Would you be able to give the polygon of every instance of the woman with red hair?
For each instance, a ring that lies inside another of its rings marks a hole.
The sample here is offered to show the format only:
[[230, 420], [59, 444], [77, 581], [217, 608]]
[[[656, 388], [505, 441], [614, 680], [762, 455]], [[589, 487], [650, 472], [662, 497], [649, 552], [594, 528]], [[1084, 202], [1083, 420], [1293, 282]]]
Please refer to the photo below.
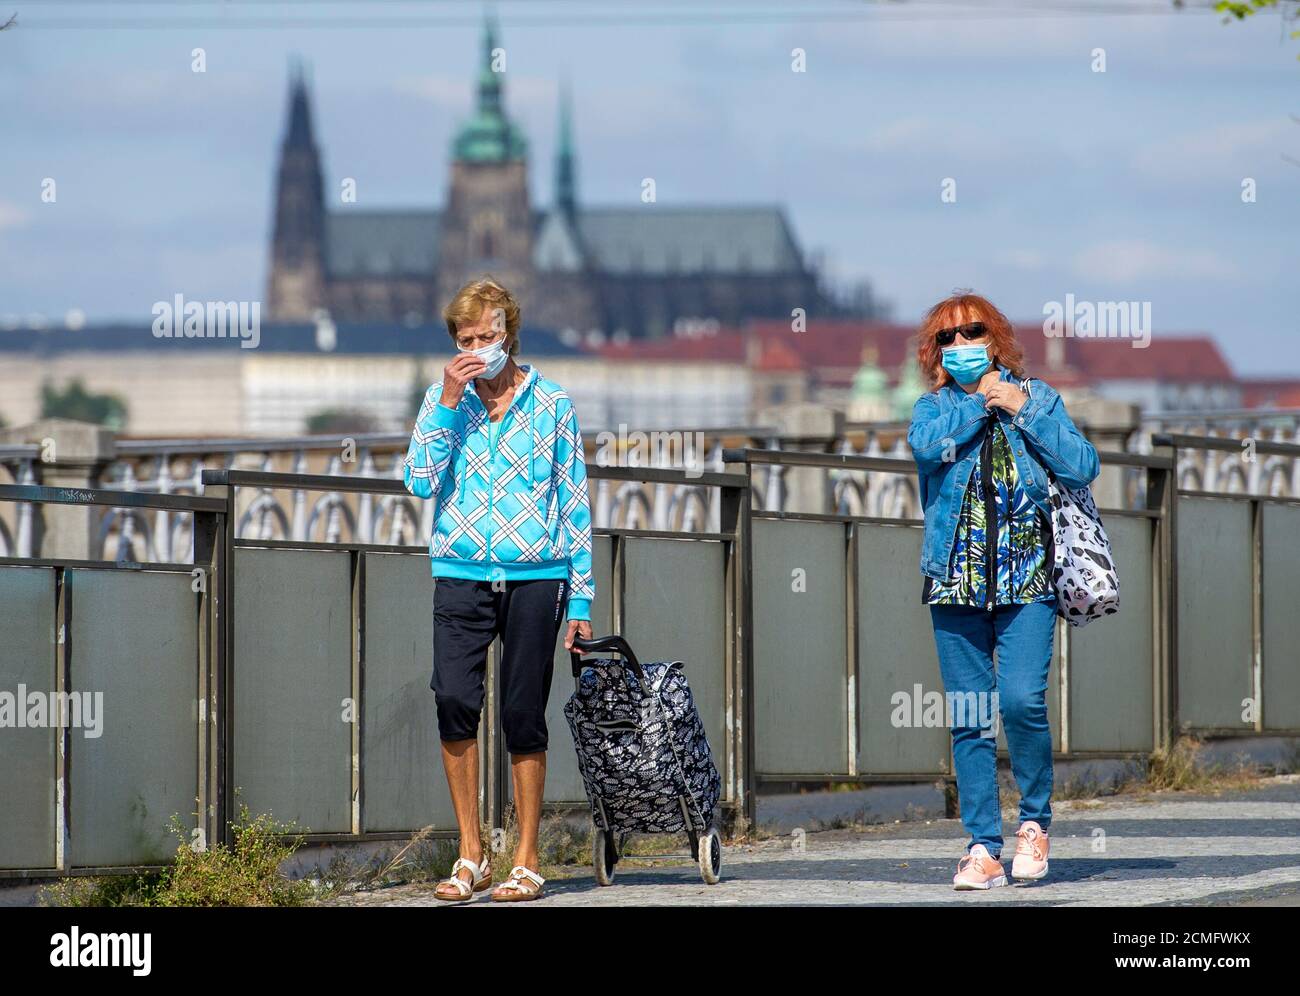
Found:
[[1037, 378], [1025, 379], [1022, 354], [1009, 321], [986, 298], [970, 293], [958, 293], [931, 307], [919, 330], [917, 360], [932, 389], [915, 402], [908, 438], [917, 466], [925, 524], [921, 562], [923, 603], [929, 605], [948, 708], [961, 817], [971, 838], [953, 881], [957, 890], [984, 889], [1008, 884], [1000, 856], [1003, 844], [996, 764], [997, 719], [1002, 720], [1021, 801], [1012, 878], [1031, 881], [1046, 877], [1053, 774], [1046, 696], [1057, 603], [1053, 579], [1054, 556], [1047, 477], [1049, 470], [1063, 488], [1085, 488], [1099, 473], [1097, 451], [1072, 422], [1056, 390]]

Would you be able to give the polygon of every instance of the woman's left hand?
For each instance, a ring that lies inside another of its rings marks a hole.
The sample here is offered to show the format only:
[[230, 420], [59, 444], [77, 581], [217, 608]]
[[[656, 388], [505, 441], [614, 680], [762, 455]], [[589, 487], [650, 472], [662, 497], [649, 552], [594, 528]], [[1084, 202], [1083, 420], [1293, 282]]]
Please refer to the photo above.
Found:
[[565, 642], [566, 650], [574, 650], [573, 643], [576, 636], [586, 640], [593, 640], [593, 633], [590, 621], [585, 620], [569, 619]]
[[1029, 398], [1018, 386], [1006, 381], [1002, 381], [990, 387], [985, 393], [987, 409], [998, 407], [1003, 409], [1013, 416], [1018, 412]]

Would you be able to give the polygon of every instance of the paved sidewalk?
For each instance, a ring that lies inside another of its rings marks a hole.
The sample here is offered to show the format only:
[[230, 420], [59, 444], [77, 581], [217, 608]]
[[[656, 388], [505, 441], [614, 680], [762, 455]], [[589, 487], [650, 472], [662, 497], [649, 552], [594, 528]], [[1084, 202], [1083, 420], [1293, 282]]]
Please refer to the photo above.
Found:
[[[522, 907], [672, 905], [742, 906], [792, 903], [827, 905], [871, 904], [950, 905], [989, 903], [1020, 905], [1300, 905], [1300, 776], [1267, 779], [1259, 788], [1213, 796], [1175, 794], [1054, 803], [1050, 876], [1044, 882], [963, 894], [951, 889], [951, 877], [966, 840], [958, 820], [944, 820], [786, 836], [724, 849], [723, 882], [705, 886], [680, 837], [681, 856], [621, 861], [614, 886], [598, 888], [589, 872], [547, 881], [548, 896], [542, 901], [514, 905]], [[433, 899], [431, 883], [347, 895], [332, 905], [453, 906]], [[1009, 868], [1015, 844], [1014, 825], [1005, 826], [1004, 864]], [[469, 904], [477, 908], [503, 908], [483, 896]]]

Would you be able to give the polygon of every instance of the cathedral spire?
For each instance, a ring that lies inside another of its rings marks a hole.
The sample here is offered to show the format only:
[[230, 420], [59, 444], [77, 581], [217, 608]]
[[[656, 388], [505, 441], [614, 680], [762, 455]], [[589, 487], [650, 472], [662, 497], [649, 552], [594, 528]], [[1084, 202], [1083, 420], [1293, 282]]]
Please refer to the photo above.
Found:
[[556, 161], [555, 186], [555, 206], [572, 219], [576, 213], [576, 158], [573, 145], [571, 96], [567, 80], [561, 87], [559, 114], [559, 130]]
[[483, 50], [478, 82], [478, 108], [481, 113], [502, 114], [502, 85], [499, 72], [494, 71], [494, 52], [497, 48], [497, 25], [494, 17], [488, 14], [485, 18], [483, 37]]
[[266, 298], [270, 314], [278, 320], [304, 320], [325, 303], [324, 278], [324, 242], [325, 212], [321, 163], [313, 132], [307, 79], [300, 59], [290, 63], [288, 114], [278, 163], [273, 223], [271, 268]]
[[290, 88], [288, 121], [284, 139], [285, 145], [300, 148], [314, 148], [314, 138], [311, 119], [310, 106], [304, 67], [301, 59], [295, 58], [290, 67]]
[[483, 37], [483, 57], [478, 76], [476, 109], [468, 122], [461, 128], [454, 141], [453, 149], [455, 160], [462, 162], [498, 163], [524, 160], [526, 153], [526, 142], [521, 132], [505, 115], [504, 98], [505, 53], [499, 45], [495, 19], [490, 15], [485, 18]]

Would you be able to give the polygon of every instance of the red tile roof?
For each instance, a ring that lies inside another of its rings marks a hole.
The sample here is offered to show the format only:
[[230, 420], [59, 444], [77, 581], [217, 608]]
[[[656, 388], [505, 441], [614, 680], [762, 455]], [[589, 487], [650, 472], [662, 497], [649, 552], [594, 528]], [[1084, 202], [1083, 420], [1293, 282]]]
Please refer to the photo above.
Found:
[[818, 369], [840, 368], [855, 371], [861, 366], [863, 347], [870, 345], [876, 348], [878, 365], [886, 369], [895, 369], [913, 356], [915, 328], [879, 323], [869, 324], [852, 320], [812, 320], [803, 331], [794, 332], [788, 320], [757, 320], [750, 323], [748, 330], [766, 344], [781, 343], [797, 352], [806, 367]]
[[1206, 336], [1170, 336], [1154, 335], [1145, 348], [1136, 348], [1132, 341], [1121, 339], [1075, 339], [1071, 356], [1090, 378], [1100, 380], [1147, 379], [1182, 382], [1232, 382], [1237, 379], [1214, 341]]
[[779, 340], [761, 341], [759, 356], [754, 368], [766, 372], [796, 372], [806, 370], [805, 359], [796, 348]]
[[1240, 381], [1243, 389], [1242, 400], [1243, 408], [1300, 408], [1300, 379], [1275, 379], [1251, 378]]
[[[804, 330], [796, 333], [785, 319], [753, 320], [744, 331], [726, 328], [711, 336], [670, 338], [599, 347], [594, 352], [609, 360], [707, 361], [749, 363], [762, 370], [806, 370], [825, 385], [848, 385], [861, 364], [864, 347], [874, 347], [878, 366], [893, 372], [915, 355], [915, 328], [911, 326], [834, 319], [810, 321]], [[1060, 368], [1048, 362], [1052, 341], [1042, 334], [1040, 322], [1016, 323], [1017, 337], [1024, 351], [1027, 372], [1065, 386], [1078, 386], [1100, 380], [1154, 380], [1196, 383], [1233, 382], [1237, 380], [1214, 340], [1206, 335], [1154, 335], [1145, 348], [1137, 348], [1129, 338], [1060, 338]], [[757, 351], [745, 347], [751, 338], [759, 344]]]

